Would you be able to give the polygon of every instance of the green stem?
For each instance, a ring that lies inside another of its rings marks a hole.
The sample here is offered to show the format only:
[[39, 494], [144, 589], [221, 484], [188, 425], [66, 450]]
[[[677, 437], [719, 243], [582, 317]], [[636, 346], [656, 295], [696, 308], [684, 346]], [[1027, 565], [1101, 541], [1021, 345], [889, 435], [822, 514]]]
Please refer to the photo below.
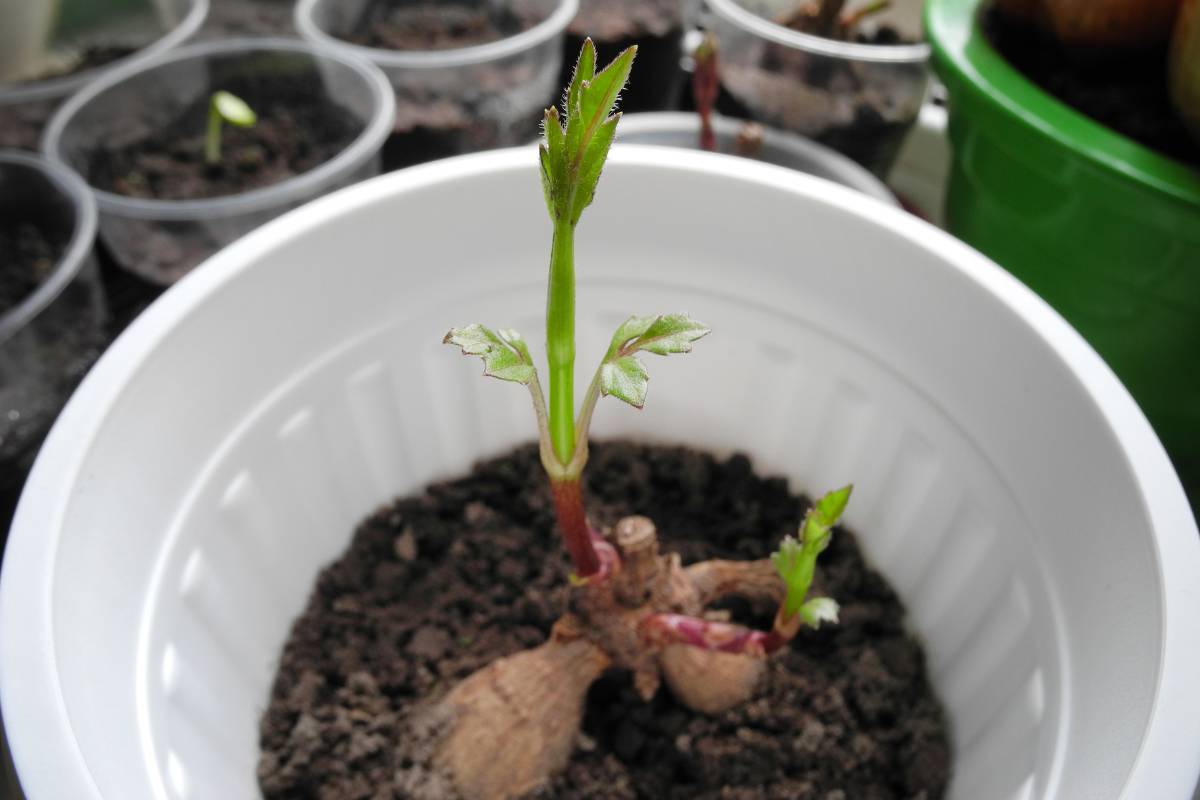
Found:
[[206, 163], [210, 165], [219, 164], [221, 159], [221, 137], [222, 117], [217, 108], [215, 101], [210, 101], [204, 149]]
[[546, 328], [547, 353], [549, 368], [549, 422], [551, 438], [556, 456], [563, 465], [570, 463], [575, 447], [573, 384], [575, 352], [575, 280], [573, 254], [574, 228], [568, 221], [555, 220], [547, 299]]

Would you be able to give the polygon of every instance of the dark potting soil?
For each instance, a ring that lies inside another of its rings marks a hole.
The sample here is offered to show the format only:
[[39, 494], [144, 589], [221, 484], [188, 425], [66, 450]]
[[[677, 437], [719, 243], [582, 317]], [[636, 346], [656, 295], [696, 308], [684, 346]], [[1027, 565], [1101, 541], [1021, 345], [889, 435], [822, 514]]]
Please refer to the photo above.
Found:
[[152, 131], [147, 137], [112, 150], [96, 150], [88, 166], [89, 182], [95, 187], [131, 197], [165, 199], [197, 199], [233, 195], [271, 185], [310, 170], [338, 155], [359, 133], [349, 114], [332, 113], [327, 104], [313, 102], [313, 81], [285, 76], [236, 78], [219, 87], [243, 98], [255, 109], [259, 121], [249, 129], [224, 124], [222, 132], [222, 161], [214, 166], [204, 162], [204, 144], [209, 96], [198, 99], [169, 124]]
[[[515, 120], [498, 104], [497, 95], [513, 86], [525, 85], [536, 76], [538, 64], [505, 64], [497, 66], [480, 65], [469, 74], [471, 85], [461, 87], [461, 91], [428, 89], [415, 84], [397, 86], [394, 134], [384, 144], [382, 159], [386, 171], [458, 154], [518, 143], [523, 138], [534, 139], [542, 116], [541, 106], [524, 119]], [[448, 49], [489, 43], [521, 32], [535, 26], [539, 16], [522, 9], [521, 4], [500, 8], [496, 4], [432, 3], [427, 0], [376, 0], [366, 6], [358, 23], [343, 38], [357, 44], [384, 49], [422, 51]], [[529, 136], [513, 139], [513, 131], [527, 131]]]
[[409, 0], [376, 0], [366, 6], [361, 19], [352, 32], [342, 37], [356, 44], [376, 48], [399, 50], [442, 50], [484, 44], [522, 32], [534, 24], [533, 18], [518, 15], [508, 8], [489, 3], [472, 5], [448, 3], [413, 2]]
[[591, 37], [597, 49], [597, 67], [601, 68], [630, 46], [638, 45], [635, 71], [636, 77], [622, 93], [619, 108], [626, 113], [669, 110], [675, 107], [684, 76], [680, 66], [683, 29], [680, 3], [676, 0], [581, 0], [579, 12], [569, 26], [564, 46], [563, 62], [558, 85], [568, 86], [585, 37]]
[[[396, 501], [362, 522], [346, 554], [322, 571], [307, 608], [291, 630], [261, 726], [260, 786], [270, 800], [390, 800], [452, 796], [443, 780], [425, 768], [427, 745], [408, 728], [408, 714], [493, 659], [540, 644], [564, 608], [567, 561], [556, 535], [550, 495], [534, 446], [527, 446], [506, 457], [482, 463], [467, 477], [433, 485], [422, 494]], [[818, 568], [827, 592], [842, 604], [841, 623], [800, 635], [791, 648], [773, 658], [758, 697], [742, 707], [711, 718], [686, 710], [663, 688], [649, 704], [636, 697], [627, 675], [612, 673], [592, 686], [579, 745], [569, 767], [538, 798], [717, 798], [924, 799], [940, 798], [947, 782], [950, 758], [943, 713], [927, 679], [922, 648], [904, 629], [904, 609], [884, 579], [865, 564], [852, 534], [839, 529]], [[605, 526], [632, 512], [654, 518], [665, 550], [676, 550], [686, 564], [709, 558], [761, 559], [796, 526], [809, 501], [789, 491], [784, 479], [757, 476], [742, 455], [722, 460], [689, 449], [616, 443], [595, 444], [585, 480], [591, 516]], [[735, 619], [768, 627], [771, 621], [733, 603]]]
[[[804, 135], [848, 156], [877, 175], [886, 177], [919, 110], [919, 99], [907, 97], [908, 74], [897, 74], [894, 89], [886, 72], [875, 68], [861, 75], [857, 64], [810, 57], [807, 53], [771, 47], [759, 65], [725, 69], [716, 108], [727, 116], [756, 120]], [[855, 41], [862, 44], [889, 45], [912, 43], [888, 25], [856, 33]]]
[[20, 303], [34, 291], [51, 273], [62, 251], [62, 242], [56, 243], [42, 231], [36, 223], [26, 220], [0, 219], [0, 256], [3, 260], [0, 272], [0, 315]]
[[1099, 123], [1165, 156], [1200, 168], [1200, 146], [1191, 137], [1171, 104], [1167, 82], [1167, 50], [1125, 53], [1107, 59], [1068, 51], [1047, 35], [1031, 29], [1029, 25], [1011, 19], [998, 9], [989, 6], [982, 16], [982, 26], [986, 37], [1003, 57], [1029, 80], [1062, 102]]
[[210, 9], [198, 38], [203, 39], [218, 39], [234, 36], [295, 36], [295, 30], [293, 20], [295, 3], [290, 0], [210, 0]]

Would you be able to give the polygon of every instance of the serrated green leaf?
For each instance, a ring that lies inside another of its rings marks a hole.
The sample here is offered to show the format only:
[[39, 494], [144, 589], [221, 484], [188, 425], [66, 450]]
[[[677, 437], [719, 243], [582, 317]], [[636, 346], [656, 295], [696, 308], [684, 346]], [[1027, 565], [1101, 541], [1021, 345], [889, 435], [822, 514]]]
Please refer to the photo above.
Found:
[[539, 146], [539, 155], [541, 179], [544, 196], [547, 207], [552, 216], [556, 211], [556, 180], [552, 157], [545, 144]]
[[596, 51], [593, 41], [588, 37], [583, 43], [567, 92], [567, 116], [569, 121], [575, 109], [580, 109], [584, 82], [593, 80], [595, 73]]
[[527, 346], [517, 331], [503, 330], [498, 334], [477, 323], [463, 328], [451, 329], [442, 342], [459, 346], [464, 354], [480, 356], [485, 364], [484, 375], [527, 385], [537, 374]]
[[816, 503], [816, 511], [821, 523], [829, 528], [835, 525], [847, 506], [852, 489], [852, 485], [848, 485], [840, 489], [829, 492]]
[[562, 163], [565, 156], [565, 135], [562, 127], [561, 118], [557, 109], [553, 107], [546, 109], [543, 128], [546, 139], [545, 145], [551, 154], [552, 162], [557, 174], [561, 171]]
[[710, 333], [710, 328], [698, 321], [692, 319], [685, 314], [667, 314], [659, 316], [640, 338], [638, 349], [660, 355], [691, 352], [691, 343]]
[[648, 379], [645, 368], [633, 355], [641, 350], [661, 355], [690, 351], [691, 342], [710, 332], [706, 326], [688, 318], [686, 314], [673, 314], [651, 317], [630, 317], [618, 327], [611, 340], [610, 346], [601, 364], [600, 373], [602, 394], [612, 394], [639, 408], [644, 405]]
[[598, 128], [612, 113], [620, 93], [628, 79], [636, 52], [636, 47], [630, 47], [622, 52], [602, 70], [582, 86], [581, 107], [581, 117], [585, 126], [585, 138]]
[[837, 602], [827, 597], [818, 597], [807, 601], [799, 610], [802, 619], [806, 624], [815, 629], [819, 628], [823, 622], [837, 623], [840, 608]]
[[648, 388], [648, 374], [639, 360], [632, 356], [625, 356], [604, 363], [601, 367], [600, 378], [601, 394], [614, 396], [638, 408], [643, 408]]
[[608, 353], [610, 357], [617, 354], [627, 343], [642, 336], [658, 318], [657, 316], [638, 317], [633, 315], [620, 325], [613, 336]]
[[829, 492], [821, 498], [807, 514], [802, 527], [802, 536], [806, 545], [815, 548], [818, 554], [827, 547], [831, 532], [847, 505], [853, 487], [849, 485], [840, 489]]
[[778, 551], [770, 557], [787, 590], [783, 608], [785, 618], [790, 618], [800, 612], [812, 582], [818, 557], [828, 546], [831, 536], [832, 528], [846, 507], [852, 488], [848, 486], [827, 493], [808, 511], [800, 527], [800, 539], [789, 536], [784, 539]]
[[584, 209], [592, 202], [602, 170], [615, 135], [616, 128], [620, 118], [618, 114], [602, 123], [586, 145], [585, 151], [580, 167], [571, 215], [572, 224], [577, 223]]
[[685, 313], [674, 313], [648, 317], [631, 317], [618, 328], [611, 341], [608, 357], [643, 351], [661, 355], [691, 352], [693, 342], [710, 333], [711, 329], [703, 323], [692, 319]]
[[593, 77], [596, 53], [594, 45], [589, 38], [584, 42], [567, 95], [565, 113], [567, 122], [565, 131], [564, 162], [564, 173], [561, 177], [564, 182], [568, 184], [573, 181], [574, 176], [566, 173], [574, 172], [585, 145], [585, 127], [582, 120], [582, 101], [584, 84]]
[[545, 116], [545, 146], [549, 156], [541, 156], [544, 194], [553, 220], [574, 226], [593, 199], [602, 169], [613, 141], [619, 115], [609, 116], [630, 71], [637, 46], [629, 48], [598, 73], [595, 72], [596, 50], [589, 38], [583, 45], [564, 100], [564, 112], [561, 117], [555, 109], [548, 109]]
[[212, 106], [225, 121], [239, 127], [250, 127], [257, 123], [257, 115], [245, 101], [230, 92], [224, 91], [217, 91], [212, 96]]

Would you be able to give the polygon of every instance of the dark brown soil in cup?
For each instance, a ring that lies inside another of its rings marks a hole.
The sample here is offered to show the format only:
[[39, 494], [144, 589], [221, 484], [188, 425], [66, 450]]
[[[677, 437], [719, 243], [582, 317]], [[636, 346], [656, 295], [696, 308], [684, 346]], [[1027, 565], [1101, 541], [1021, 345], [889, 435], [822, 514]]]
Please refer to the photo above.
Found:
[[[391, 800], [450, 796], [408, 726], [407, 715], [492, 659], [541, 643], [564, 606], [564, 582], [569, 566], [557, 539], [549, 491], [534, 447], [526, 446], [511, 456], [482, 463], [469, 476], [439, 484], [381, 509], [361, 524], [346, 554], [324, 570], [286, 645], [261, 730], [260, 784], [269, 799]], [[789, 650], [773, 658], [761, 693], [747, 705], [713, 718], [687, 711], [663, 688], [650, 704], [637, 699], [627, 675], [612, 673], [594, 685], [588, 699], [583, 735], [568, 770], [537, 796], [545, 798], [742, 798], [938, 799], [946, 786], [950, 760], [943, 712], [929, 685], [921, 646], [904, 630], [904, 610], [885, 580], [864, 562], [853, 534], [839, 528], [818, 569], [827, 592], [842, 604], [841, 623], [801, 635]], [[594, 522], [609, 525], [628, 513], [644, 513], [656, 520], [664, 548], [679, 552], [686, 564], [711, 557], [761, 559], [795, 527], [808, 503], [778, 478], [756, 476], [744, 456], [720, 459], [688, 449], [603, 442], [595, 446], [586, 475], [586, 493]], [[730, 606], [735, 618], [758, 626], [771, 624], [737, 603]]]
[[[513, 119], [497, 98], [512, 87], [526, 85], [537, 79], [538, 64], [502, 63], [496, 65], [482, 64], [473, 68], [461, 87], [447, 91], [426, 88], [419, 79], [397, 88], [394, 132], [383, 147], [383, 169], [395, 169], [454, 155], [518, 143], [535, 138], [542, 115], [541, 106], [522, 119]], [[504, 7], [475, 3], [431, 3], [426, 0], [377, 0], [365, 7], [361, 20], [343, 38], [364, 46], [401, 51], [444, 50], [490, 43], [526, 31], [540, 21], [538, 16], [523, 9], [520, 3]]]
[[349, 115], [336, 114], [326, 102], [315, 102], [313, 81], [276, 75], [268, 78], [249, 75], [212, 88], [231, 91], [251, 104], [259, 118], [252, 128], [223, 125], [221, 163], [208, 165], [203, 155], [209, 97], [199, 98], [167, 125], [154, 130], [145, 138], [112, 150], [96, 150], [88, 166], [88, 181], [95, 187], [131, 197], [167, 200], [194, 199], [228, 196], [271, 185], [306, 172], [334, 158], [351, 143], [360, 130]]
[[985, 35], [1001, 56], [1033, 83], [1065, 104], [1097, 122], [1165, 156], [1200, 168], [1200, 150], [1175, 112], [1168, 94], [1166, 49], [1114, 54], [1107, 56], [1067, 51], [1047, 35], [1011, 19], [996, 8], [990, 7], [983, 12], [982, 25]]
[[626, 48], [636, 44], [638, 48], [634, 79], [621, 95], [620, 109], [626, 113], [669, 110], [676, 106], [684, 77], [680, 66], [682, 34], [681, 4], [676, 0], [581, 0], [579, 12], [568, 28], [559, 85], [568, 86], [585, 37], [591, 37], [597, 49], [597, 69], [602, 68]]
[[0, 255], [3, 259], [0, 275], [0, 315], [18, 305], [34, 291], [51, 273], [61, 253], [62, 245], [53, 241], [33, 221], [14, 219], [0, 219]]
[[294, 0], [210, 0], [210, 9], [198, 39], [219, 39], [238, 36], [296, 36], [293, 20], [295, 4]]
[[367, 6], [359, 23], [352, 32], [343, 37], [348, 41], [368, 47], [397, 50], [442, 50], [486, 44], [525, 31], [535, 23], [531, 18], [518, 15], [508, 8], [497, 7], [492, 4], [467, 4], [415, 2], [411, 0], [377, 0]]
[[[906, 78], [896, 78], [898, 92], [893, 92], [887, 74], [875, 67], [869, 80], [859, 73], [857, 64], [810, 56], [804, 52], [771, 47], [762, 62], [754, 66], [731, 65], [722, 68], [723, 81], [716, 108], [724, 115], [756, 120], [805, 135], [853, 159], [877, 175], [886, 177], [920, 108], [917, 100], [908, 108]], [[909, 44], [893, 28], [883, 26], [858, 33], [853, 37], [858, 44], [884, 45]]]

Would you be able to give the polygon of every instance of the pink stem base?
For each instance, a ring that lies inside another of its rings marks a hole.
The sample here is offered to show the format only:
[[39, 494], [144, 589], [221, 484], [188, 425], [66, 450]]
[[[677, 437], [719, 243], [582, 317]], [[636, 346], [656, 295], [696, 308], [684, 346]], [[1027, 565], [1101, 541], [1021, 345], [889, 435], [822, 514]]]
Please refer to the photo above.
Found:
[[790, 639], [778, 631], [764, 632], [731, 623], [717, 622], [680, 614], [662, 613], [647, 616], [640, 624], [641, 633], [646, 641], [654, 645], [684, 644], [711, 651], [763, 656], [781, 649]]
[[572, 559], [577, 577], [589, 581], [606, 579], [619, 570], [620, 558], [615, 548], [606, 541], [590, 525], [585, 516], [580, 482], [576, 480], [566, 481], [551, 481], [552, 491], [558, 523], [566, 547]]

